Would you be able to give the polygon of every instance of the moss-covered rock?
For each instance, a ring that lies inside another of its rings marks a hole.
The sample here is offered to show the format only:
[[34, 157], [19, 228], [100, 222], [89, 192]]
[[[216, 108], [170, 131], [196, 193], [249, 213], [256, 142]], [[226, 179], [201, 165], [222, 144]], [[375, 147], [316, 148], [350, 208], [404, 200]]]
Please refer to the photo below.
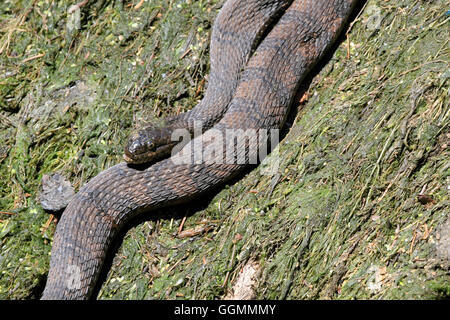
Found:
[[[273, 175], [257, 168], [203, 204], [204, 208], [184, 209], [185, 220], [167, 210], [169, 217], [145, 221], [128, 231], [99, 293], [102, 299], [209, 299], [230, 296], [241, 272], [251, 265], [256, 272], [250, 289], [256, 298], [286, 299], [412, 299], [441, 298], [450, 296], [449, 253], [449, 118], [448, 87], [450, 51], [448, 44], [450, 23], [444, 1], [422, 2], [369, 0], [350, 28], [347, 36], [328, 63], [314, 79], [300, 106], [294, 123], [278, 149], [279, 168]], [[208, 48], [211, 26], [223, 0], [94, 1], [78, 8], [70, 8], [72, 1], [14, 1], [0, 3], [0, 194], [0, 299], [18, 299], [38, 297], [47, 272], [56, 219], [43, 211], [38, 200], [39, 185], [44, 174], [59, 172], [71, 181], [76, 189], [104, 169], [120, 161], [125, 138], [136, 125], [190, 109], [201, 99], [208, 72]], [[182, 222], [184, 230], [203, 230], [196, 237], [176, 237]]]

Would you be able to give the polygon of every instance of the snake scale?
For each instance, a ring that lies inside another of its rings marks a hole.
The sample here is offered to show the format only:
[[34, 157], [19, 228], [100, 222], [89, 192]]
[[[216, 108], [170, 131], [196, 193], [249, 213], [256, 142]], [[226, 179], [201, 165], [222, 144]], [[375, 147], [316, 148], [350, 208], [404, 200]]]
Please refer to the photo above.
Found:
[[194, 120], [201, 120], [208, 130], [185, 145], [181, 151], [168, 158], [140, 169], [123, 162], [103, 171], [84, 185], [65, 209], [57, 226], [52, 248], [49, 272], [42, 299], [88, 299], [92, 294], [109, 247], [123, 225], [138, 214], [147, 213], [160, 208], [187, 202], [230, 180], [248, 166], [249, 159], [256, 156], [266, 142], [262, 139], [248, 139], [245, 148], [234, 149], [232, 159], [244, 158], [245, 162], [231, 161], [219, 152], [212, 152], [236, 142], [217, 138], [221, 133], [225, 136], [228, 130], [267, 129], [279, 129], [283, 126], [299, 85], [311, 69], [316, 64], [337, 38], [358, 0], [228, 0], [222, 8], [214, 24], [211, 42], [211, 76], [205, 96], [201, 103], [189, 112], [168, 121], [168, 127], [192, 129]]

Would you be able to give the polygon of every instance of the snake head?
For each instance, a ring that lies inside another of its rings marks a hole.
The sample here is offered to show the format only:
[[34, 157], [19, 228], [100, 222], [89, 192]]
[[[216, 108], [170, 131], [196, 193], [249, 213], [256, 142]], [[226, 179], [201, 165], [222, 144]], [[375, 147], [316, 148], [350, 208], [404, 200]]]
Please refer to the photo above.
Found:
[[125, 146], [123, 159], [130, 164], [140, 164], [153, 162], [162, 158], [168, 157], [175, 143], [171, 141], [171, 130], [167, 128], [158, 128], [150, 126], [138, 130], [131, 134]]

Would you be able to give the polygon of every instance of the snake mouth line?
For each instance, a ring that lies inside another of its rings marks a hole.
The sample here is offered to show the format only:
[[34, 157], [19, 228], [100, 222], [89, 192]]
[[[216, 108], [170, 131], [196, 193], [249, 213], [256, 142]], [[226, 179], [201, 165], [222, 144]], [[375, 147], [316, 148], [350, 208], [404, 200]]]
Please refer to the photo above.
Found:
[[123, 158], [127, 163], [132, 164], [149, 164], [154, 163], [162, 159], [167, 158], [171, 151], [174, 147], [177, 142], [173, 141], [164, 145], [156, 147], [154, 149], [138, 153], [134, 153], [129, 151], [128, 144], [124, 150]]

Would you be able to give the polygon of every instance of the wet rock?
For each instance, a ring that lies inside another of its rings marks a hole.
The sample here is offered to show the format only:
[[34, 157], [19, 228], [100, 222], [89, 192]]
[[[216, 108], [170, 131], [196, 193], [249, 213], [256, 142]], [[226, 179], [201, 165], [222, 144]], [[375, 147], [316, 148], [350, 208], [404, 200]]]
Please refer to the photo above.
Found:
[[65, 179], [61, 174], [56, 173], [51, 175], [44, 175], [42, 179], [40, 192], [39, 196], [39, 200], [44, 210], [49, 211], [56, 212], [60, 211], [66, 207], [71, 200], [75, 194], [74, 189], [70, 182]]

